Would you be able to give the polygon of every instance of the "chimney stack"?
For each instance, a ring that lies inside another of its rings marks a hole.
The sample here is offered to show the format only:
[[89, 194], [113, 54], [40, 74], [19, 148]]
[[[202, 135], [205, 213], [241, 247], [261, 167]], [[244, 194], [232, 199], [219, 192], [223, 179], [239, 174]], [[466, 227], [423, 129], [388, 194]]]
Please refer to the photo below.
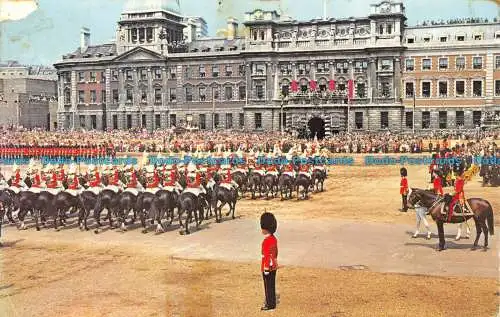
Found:
[[227, 21], [227, 29], [228, 33], [227, 34], [227, 39], [230, 40], [234, 39], [237, 36], [238, 22], [236, 18], [230, 17]]
[[89, 28], [84, 27], [81, 29], [80, 44], [80, 50], [82, 54], [86, 51], [90, 44], [90, 32]]

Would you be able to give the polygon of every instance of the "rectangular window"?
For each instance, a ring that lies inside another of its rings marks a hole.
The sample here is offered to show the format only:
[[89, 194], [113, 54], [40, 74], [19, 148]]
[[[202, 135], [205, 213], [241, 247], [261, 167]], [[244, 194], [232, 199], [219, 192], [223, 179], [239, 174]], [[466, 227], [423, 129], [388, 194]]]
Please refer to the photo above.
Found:
[[172, 67], [174, 68], [170, 68], [170, 79], [176, 79], [176, 68]]
[[381, 70], [384, 71], [388, 71], [392, 70], [393, 62], [392, 60], [388, 59], [383, 59], [381, 63]]
[[413, 98], [414, 94], [414, 83], [412, 82], [406, 82], [405, 85], [405, 94], [407, 98]]
[[90, 93], [90, 103], [96, 103], [97, 101], [97, 95], [95, 90], [91, 90]]
[[64, 91], [64, 103], [66, 104], [70, 104], [71, 102], [71, 93], [69, 89], [68, 89]]
[[146, 38], [147, 42], [152, 42], [153, 40], [153, 29], [149, 27], [150, 28], [146, 28]]
[[465, 36], [461, 35], [456, 37], [457, 41], [465, 41]]
[[114, 114], [113, 116], [112, 114], [112, 125], [114, 130], [117, 130], [118, 128], [118, 115]]
[[212, 77], [219, 77], [219, 66], [213, 66], [212, 69]]
[[175, 127], [176, 125], [176, 114], [170, 114], [170, 127]]
[[133, 79], [133, 74], [132, 70], [126, 70], [126, 80], [128, 81], [132, 81]]
[[363, 112], [355, 112], [355, 123], [356, 129], [363, 129]]
[[85, 115], [80, 115], [79, 118], [80, 123], [80, 127], [85, 128], [86, 126], [86, 119]]
[[90, 116], [91, 122], [91, 129], [96, 130], [97, 128], [97, 117], [96, 115], [92, 115]]
[[118, 103], [119, 101], [119, 94], [117, 89], [113, 89], [112, 92], [112, 97], [113, 103]]
[[465, 69], [465, 57], [457, 57], [456, 60], [456, 68], [457, 70], [461, 70]]
[[225, 76], [227, 77], [231, 77], [233, 73], [233, 70], [231, 65], [227, 65], [225, 68]]
[[90, 72], [90, 82], [96, 82], [97, 80], [97, 76], [96, 72]]
[[199, 87], [199, 100], [202, 101], [206, 101], [206, 87]]
[[193, 94], [192, 87], [188, 86], [189, 87], [185, 87], [185, 91], [186, 101], [189, 102], [193, 101]]
[[105, 72], [100, 72], [100, 77], [101, 83], [106, 83], [106, 79]]
[[414, 71], [414, 59], [406, 59], [405, 65], [406, 71]]
[[482, 57], [473, 57], [473, 69], [482, 69]]
[[78, 93], [78, 102], [79, 104], [83, 104], [85, 101], [84, 91], [83, 90], [79, 90]]
[[448, 95], [448, 83], [445, 81], [440, 81], [439, 84], [439, 97], [444, 98], [446, 98]]
[[106, 103], [106, 90], [102, 90], [101, 93], [101, 101], [102, 103]]
[[479, 126], [481, 125], [481, 121], [482, 113], [481, 111], [473, 111], [473, 125], [475, 126]]
[[202, 77], [202, 78], [206, 76], [206, 75], [205, 67], [204, 66], [200, 66], [199, 69], [199, 76]]
[[474, 40], [482, 40], [482, 35], [474, 35]]
[[161, 127], [161, 114], [155, 114], [155, 129], [160, 129]]
[[356, 88], [356, 94], [358, 98], [365, 98], [365, 84], [363, 83], [357, 83]]
[[220, 122], [219, 118], [219, 114], [217, 113], [215, 113], [214, 116], [214, 126], [215, 128], [219, 128]]
[[154, 79], [157, 80], [161, 80], [162, 78], [162, 69], [160, 68], [155, 68], [154, 71]]
[[231, 86], [226, 86], [225, 89], [225, 100], [232, 100], [233, 98], [233, 90]]
[[428, 111], [423, 111], [422, 114], [422, 129], [429, 129], [431, 125], [430, 112]]
[[232, 129], [233, 127], [233, 118], [232, 113], [226, 113], [226, 121], [225, 125], [226, 129]]
[[144, 113], [141, 117], [141, 127], [143, 128], [147, 126], [147, 123], [146, 116]]
[[256, 90], [256, 93], [257, 99], [263, 99], [264, 97], [264, 90], [262, 85], [257, 85], [255, 86]]
[[439, 129], [446, 129], [447, 127], [447, 112], [445, 111], [439, 111]]
[[214, 100], [219, 100], [220, 98], [219, 93], [219, 89], [217, 88], [212, 88], [213, 101]]
[[430, 98], [431, 94], [431, 83], [429, 82], [422, 82], [422, 97], [426, 98]]
[[262, 114], [260, 113], [255, 113], [254, 116], [255, 129], [262, 129]]
[[141, 88], [141, 101], [142, 103], [146, 103], [147, 101], [147, 91], [144, 87], [142, 90]]
[[200, 114], [199, 117], [199, 129], [204, 130], [206, 129], [206, 115], [204, 114]]
[[159, 88], [155, 88], [154, 91], [154, 97], [155, 103], [159, 104], [162, 103], [162, 90]]
[[413, 38], [408, 38], [407, 41], [408, 44], [413, 44], [415, 41], [415, 39]]
[[129, 103], [133, 102], [133, 93], [132, 89], [127, 89], [126, 92], [126, 102], [130, 102]]
[[428, 58], [426, 58], [422, 60], [422, 70], [431, 70], [431, 68], [432, 60]]
[[140, 69], [140, 80], [147, 80], [147, 70], [145, 69]]
[[464, 126], [465, 121], [464, 116], [464, 111], [456, 111], [456, 120], [455, 118], [456, 125], [457, 127], [462, 126]]
[[130, 114], [129, 113], [126, 117], [127, 125], [127, 129], [132, 129], [132, 115]]
[[176, 88], [170, 88], [169, 92], [170, 98], [170, 102], [176, 102]]
[[390, 114], [386, 111], [382, 111], [380, 114], [380, 125], [381, 129], [387, 129], [389, 126], [389, 118], [388, 114]]
[[458, 97], [463, 97], [465, 94], [465, 81], [456, 81], [455, 84], [455, 95]]
[[439, 58], [439, 70], [447, 70], [448, 68], [448, 58]]
[[406, 112], [405, 115], [405, 124], [406, 128], [413, 129], [413, 112]]
[[482, 81], [473, 81], [473, 96], [476, 97], [481, 97], [482, 95]]
[[244, 86], [239, 86], [239, 100], [245, 100], [246, 98], [246, 87]]
[[80, 82], [84, 82], [85, 80], [85, 73], [83, 72], [78, 72], [78, 81]]
[[244, 128], [245, 124], [245, 120], [244, 113], [240, 113], [239, 116], [239, 126], [240, 128]]
[[500, 69], [500, 55], [496, 55], [498, 56], [495, 56], [495, 69]]
[[500, 96], [500, 80], [495, 80], [495, 96]]
[[441, 38], [440, 36], [440, 42], [447, 42], [447, 37], [446, 36], [442, 36]]
[[[265, 75], [265, 65], [263, 64], [256, 64], [255, 67], [255, 74], [258, 75]], [[300, 65], [301, 65], [303, 64], [299, 64], [299, 71], [300, 69]]]
[[112, 81], [118, 81], [118, 71], [114, 70], [110, 73], [112, 74], [111, 78], [112, 76]]

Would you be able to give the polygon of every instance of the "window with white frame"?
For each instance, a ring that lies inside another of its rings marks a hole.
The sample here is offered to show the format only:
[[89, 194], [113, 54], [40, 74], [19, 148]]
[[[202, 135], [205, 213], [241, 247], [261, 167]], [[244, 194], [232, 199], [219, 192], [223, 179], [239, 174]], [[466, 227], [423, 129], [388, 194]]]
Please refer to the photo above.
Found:
[[500, 96], [500, 80], [495, 80], [495, 96]]
[[407, 40], [407, 44], [411, 44], [415, 43], [415, 38], [413, 37], [408, 37]]
[[422, 70], [431, 70], [431, 68], [432, 62], [430, 58], [424, 58], [422, 61]]
[[495, 69], [500, 69], [500, 55], [496, 55], [498, 56], [495, 56]]
[[456, 60], [456, 68], [457, 70], [461, 70], [465, 69], [465, 57], [457, 57]]
[[96, 90], [91, 90], [90, 93], [90, 102], [92, 103], [96, 103], [97, 101], [97, 94]]
[[473, 69], [482, 69], [482, 57], [476, 57], [478, 56], [474, 57], [473, 58]]
[[439, 70], [447, 70], [448, 68], [448, 58], [439, 58]]
[[406, 59], [405, 63], [405, 67], [406, 71], [414, 71], [414, 63], [415, 63], [414, 59]]
[[438, 89], [439, 91], [439, 97], [442, 98], [446, 98], [448, 95], [448, 82], [446, 81], [439, 81]]
[[463, 80], [456, 80], [455, 85], [455, 96], [458, 97], [463, 97], [465, 94], [465, 81]]
[[457, 35], [456, 38], [457, 41], [465, 41], [465, 35]]
[[407, 98], [413, 98], [414, 94], [414, 82], [406, 82], [405, 85], [405, 94]]
[[90, 72], [90, 82], [97, 82], [97, 76], [96, 72]]
[[478, 41], [476, 40], [482, 40], [483, 37], [482, 34], [475, 34], [474, 36], [474, 40]]
[[446, 36], [441, 36], [440, 38], [440, 42], [445, 43], [443, 42], [447, 42], [448, 37]]
[[482, 95], [482, 80], [474, 80], [473, 83], [473, 96], [476, 97], [481, 97]]
[[423, 98], [430, 98], [431, 96], [431, 82], [427, 81], [423, 81], [425, 82], [422, 82], [422, 92], [421, 94]]

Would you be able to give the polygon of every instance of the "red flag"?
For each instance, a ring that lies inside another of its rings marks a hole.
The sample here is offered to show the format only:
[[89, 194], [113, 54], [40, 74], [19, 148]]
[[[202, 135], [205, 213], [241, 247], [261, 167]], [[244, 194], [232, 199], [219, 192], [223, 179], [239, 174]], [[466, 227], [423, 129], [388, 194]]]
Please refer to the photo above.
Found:
[[297, 81], [293, 80], [291, 83], [291, 88], [292, 92], [297, 92], [298, 90], [298, 86]]
[[349, 80], [348, 81], [348, 97], [349, 99], [353, 99], [353, 91], [354, 93], [353, 80], [351, 79]]
[[311, 80], [310, 83], [310, 89], [311, 91], [315, 91], [317, 86], [316, 87], [316, 82], [315, 80]]
[[329, 89], [330, 91], [334, 91], [336, 87], [335, 82], [335, 80], [330, 80], [329, 83]]

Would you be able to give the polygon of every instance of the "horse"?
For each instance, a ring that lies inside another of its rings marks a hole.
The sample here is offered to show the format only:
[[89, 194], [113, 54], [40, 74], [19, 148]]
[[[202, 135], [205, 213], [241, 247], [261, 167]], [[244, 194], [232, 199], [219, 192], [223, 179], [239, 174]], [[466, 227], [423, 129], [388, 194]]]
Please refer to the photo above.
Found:
[[446, 203], [446, 199], [438, 199], [437, 195], [430, 191], [412, 188], [409, 195], [408, 202], [410, 206], [414, 206], [417, 202], [424, 207], [428, 208], [428, 212], [436, 223], [439, 237], [439, 245], [437, 250], [441, 251], [445, 249], [444, 227], [444, 223], [461, 223], [473, 217], [476, 227], [476, 238], [473, 245], [472, 250], [477, 248], [481, 233], [484, 233], [484, 243], [483, 250], [487, 250], [488, 244], [488, 233], [493, 236], [494, 232], [494, 228], [493, 209], [490, 203], [486, 200], [479, 198], [470, 198], [465, 202], [470, 206], [470, 210], [473, 215], [467, 215], [453, 216], [449, 222], [448, 222], [447, 215], [444, 215], [440, 212]]
[[[219, 223], [222, 221], [222, 212], [221, 214], [222, 207], [228, 204], [229, 210], [226, 215], [227, 216], [232, 213], [232, 219], [235, 219], [234, 212], [235, 214], [235, 208], [237, 200], [237, 191], [235, 188], [229, 189], [225, 186], [221, 186], [218, 181], [214, 186], [212, 194], [212, 202], [216, 217], [216, 222]], [[217, 205], [220, 200], [221, 204], [219, 206]]]
[[265, 192], [266, 199], [270, 198], [269, 197], [269, 191], [273, 197], [276, 197], [278, 190], [278, 178], [276, 175], [272, 174], [266, 174], [262, 179], [262, 181]]
[[304, 188], [303, 189], [302, 194], [303, 192], [303, 199], [307, 199], [308, 197], [308, 192], [310, 187], [312, 183], [312, 180], [308, 177], [306, 175], [302, 174], [299, 173], [299, 174], [295, 180], [294, 185], [295, 189], [297, 193], [297, 200], [300, 200], [300, 187]]
[[281, 200], [287, 199], [287, 198], [291, 200], [294, 188], [294, 178], [288, 174], [281, 174], [279, 177], [278, 182], [278, 186], [281, 196]]
[[312, 175], [312, 181], [313, 185], [315, 188], [316, 192], [323, 192], [324, 190], [324, 182], [326, 178], [326, 172], [322, 170], [317, 169], [313, 169]]
[[54, 205], [54, 200], [56, 195], [51, 193], [47, 191], [43, 191], [38, 194], [35, 204], [35, 212], [36, 230], [40, 232], [39, 218], [46, 217], [53, 217], [54, 229], [58, 230], [57, 220], [59, 220], [61, 227], [63, 224], [60, 215]]
[[168, 226], [172, 224], [174, 220], [174, 211], [177, 206], [179, 194], [175, 190], [169, 191], [164, 189], [160, 189], [156, 194], [157, 198], [155, 202], [156, 202], [156, 219], [158, 223], [157, 232], [159, 232], [166, 229], [162, 224], [162, 220], [165, 216], [166, 219], [170, 218], [170, 222], [166, 225]]
[[3, 215], [6, 216], [11, 224], [15, 224], [15, 222], [12, 215], [13, 212], [16, 208], [15, 198], [15, 194], [5, 189], [4, 189], [0, 191], [0, 207], [3, 212]]
[[259, 193], [260, 198], [262, 196], [263, 176], [257, 172], [252, 172], [249, 177], [248, 182], [248, 186], [250, 190], [252, 195], [252, 199], [256, 199], [255, 194], [257, 190]]
[[241, 194], [241, 197], [239, 195], [238, 200], [239, 198], [243, 198], [245, 193], [247, 190], [248, 180], [248, 176], [244, 173], [241, 171], [238, 170], [234, 172], [233, 171], [232, 176], [233, 180], [237, 183], [238, 187], [237, 192]]
[[[186, 234], [190, 234], [188, 226], [194, 214], [194, 216], [196, 223], [196, 228], [198, 228], [201, 222], [198, 218], [198, 213], [201, 209], [199, 197], [197, 197], [193, 192], [185, 191], [180, 194], [178, 203], [178, 207], [179, 211], [178, 210], [179, 223], [181, 228], [184, 226], [182, 222], [181, 218], [184, 212], [186, 212], [185, 230], [184, 232]], [[181, 230], [180, 234], [183, 233]]]

